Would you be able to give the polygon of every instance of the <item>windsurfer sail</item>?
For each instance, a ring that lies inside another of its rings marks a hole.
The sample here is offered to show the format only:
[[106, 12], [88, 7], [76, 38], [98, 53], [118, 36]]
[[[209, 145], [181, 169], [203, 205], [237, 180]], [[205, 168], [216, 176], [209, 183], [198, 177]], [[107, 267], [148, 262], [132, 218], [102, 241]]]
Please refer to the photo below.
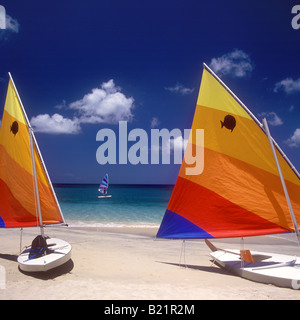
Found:
[[108, 196], [107, 193], [109, 185], [108, 174], [105, 174], [105, 175], [102, 180], [99, 187], [98, 191], [102, 194], [104, 195], [99, 197], [106, 197]]

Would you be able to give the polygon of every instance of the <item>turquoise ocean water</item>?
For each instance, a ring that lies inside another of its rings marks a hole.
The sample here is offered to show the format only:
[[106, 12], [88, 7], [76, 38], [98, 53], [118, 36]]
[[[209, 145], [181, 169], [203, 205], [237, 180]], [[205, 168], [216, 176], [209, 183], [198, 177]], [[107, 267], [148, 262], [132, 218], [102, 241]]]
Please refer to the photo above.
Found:
[[54, 188], [64, 216], [67, 223], [72, 226], [119, 227], [125, 226], [134, 227], [158, 227], [162, 219], [173, 189], [173, 185], [111, 185], [108, 192], [113, 197], [109, 198], [99, 199], [98, 185], [86, 184], [82, 185], [78, 184], [55, 184]]

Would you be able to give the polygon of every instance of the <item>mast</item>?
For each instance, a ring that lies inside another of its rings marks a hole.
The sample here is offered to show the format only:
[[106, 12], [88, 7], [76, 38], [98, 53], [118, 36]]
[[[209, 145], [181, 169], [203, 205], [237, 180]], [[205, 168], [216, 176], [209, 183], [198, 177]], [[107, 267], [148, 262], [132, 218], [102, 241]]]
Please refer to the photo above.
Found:
[[44, 239], [44, 234], [42, 217], [40, 203], [39, 192], [37, 178], [35, 162], [34, 155], [33, 140], [32, 136], [33, 132], [33, 130], [30, 126], [29, 129], [29, 134], [30, 144], [31, 156], [34, 180], [35, 196], [36, 204], [39, 218], [40, 228], [41, 234]]
[[280, 166], [276, 153], [274, 146], [272, 137], [271, 137], [269, 129], [266, 118], [263, 118], [263, 123], [266, 133], [268, 137], [277, 168], [280, 178], [284, 192], [289, 209], [292, 220], [297, 237], [299, 245], [300, 247], [300, 235], [298, 226], [291, 203], [290, 198], [288, 193], [283, 175]]
[[41, 153], [36, 139], [34, 133], [32, 129], [32, 135], [33, 141], [37, 151], [42, 164], [44, 170], [48, 180], [49, 184], [51, 188], [52, 193], [54, 197], [56, 204], [58, 208], [63, 221], [63, 224], [67, 226], [67, 223], [66, 223], [59, 203], [50, 178], [45, 164]]

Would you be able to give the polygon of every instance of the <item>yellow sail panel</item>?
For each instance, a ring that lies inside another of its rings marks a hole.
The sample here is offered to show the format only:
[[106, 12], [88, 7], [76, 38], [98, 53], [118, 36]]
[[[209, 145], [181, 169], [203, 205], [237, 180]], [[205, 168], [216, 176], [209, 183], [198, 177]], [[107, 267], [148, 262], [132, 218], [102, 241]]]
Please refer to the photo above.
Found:
[[6, 99], [5, 105], [5, 109], [18, 123], [20, 122], [26, 125], [27, 125], [26, 120], [19, 101], [17, 94], [15, 90], [12, 82], [10, 78], [9, 82]]
[[[274, 159], [268, 138], [264, 132], [255, 121], [238, 115], [234, 115], [235, 122], [235, 126], [232, 130], [225, 127], [222, 123], [227, 115], [229, 115], [229, 111], [225, 111], [217, 109], [198, 105], [195, 112], [192, 128], [193, 138], [192, 143], [199, 144], [195, 136], [197, 127], [204, 129], [205, 137], [204, 146], [207, 148], [245, 162], [274, 174], [278, 176], [278, 171]], [[285, 179], [297, 184], [300, 184], [298, 177], [297, 177], [279, 152], [277, 154]], [[219, 96], [216, 91], [213, 96]], [[223, 91], [227, 91], [221, 87]]]
[[[26, 117], [23, 112], [12, 83], [9, 83], [0, 131], [0, 227], [23, 227], [40, 225], [37, 209], [36, 198], [37, 191], [34, 184], [32, 161], [30, 144], [29, 129], [26, 122]], [[56, 200], [35, 146], [34, 147], [34, 155], [38, 184], [38, 191], [40, 199], [43, 224], [63, 222]]]
[[204, 68], [203, 72], [200, 90], [198, 96], [197, 105], [204, 106], [224, 111], [229, 113], [247, 118], [252, 119], [249, 115], [226, 89]]
[[32, 162], [30, 154], [30, 147], [29, 134], [27, 125], [20, 122], [15, 118], [8, 113], [6, 109], [4, 109], [2, 121], [1, 126], [1, 130], [0, 143], [5, 149], [10, 156], [15, 161], [23, 168], [29, 173], [32, 174]]

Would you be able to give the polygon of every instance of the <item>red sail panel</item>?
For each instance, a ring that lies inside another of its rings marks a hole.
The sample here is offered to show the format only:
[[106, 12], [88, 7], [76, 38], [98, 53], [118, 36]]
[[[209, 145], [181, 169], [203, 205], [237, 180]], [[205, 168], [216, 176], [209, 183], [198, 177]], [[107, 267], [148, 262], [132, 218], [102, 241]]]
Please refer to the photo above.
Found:
[[[233, 203], [214, 192], [202, 186], [183, 178], [179, 177], [175, 186], [167, 209], [180, 215], [205, 231], [215, 238], [240, 237], [286, 232], [287, 230]], [[178, 198], [183, 200], [178, 202]]]

